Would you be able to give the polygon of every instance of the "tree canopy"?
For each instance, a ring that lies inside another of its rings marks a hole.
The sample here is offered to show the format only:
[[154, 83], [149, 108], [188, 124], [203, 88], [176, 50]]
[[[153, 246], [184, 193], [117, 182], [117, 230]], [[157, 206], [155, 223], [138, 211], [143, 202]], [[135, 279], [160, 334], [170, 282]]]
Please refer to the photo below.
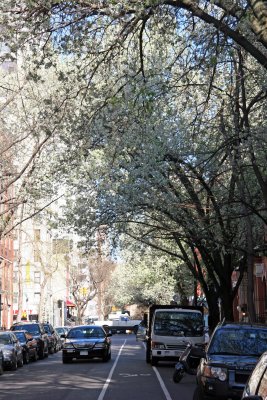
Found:
[[[266, 153], [266, 85], [267, 47], [266, 1], [204, 1], [188, 0], [74, 1], [26, 1], [18, 2], [9, 0], [0, 6], [0, 20], [2, 41], [5, 45], [1, 58], [6, 61], [19, 60], [26, 87], [31, 91], [31, 96], [24, 94], [22, 105], [27, 120], [22, 135], [31, 131], [39, 146], [44, 142], [44, 151], [38, 153], [39, 164], [33, 164], [41, 179], [35, 181], [36, 193], [47, 187], [54, 193], [58, 190], [53, 183], [58, 179], [68, 194], [67, 218], [69, 223], [88, 239], [99, 226], [106, 225], [116, 235], [121, 232], [186, 264], [193, 277], [200, 281], [208, 301], [211, 314], [218, 319], [218, 298], [221, 298], [225, 317], [232, 318], [232, 303], [246, 269], [252, 285], [252, 258], [255, 246], [261, 243], [266, 222], [267, 188]], [[232, 274], [238, 268], [241, 277], [233, 288]], [[20, 84], [13, 92], [12, 107], [21, 91]], [[16, 118], [20, 115], [17, 111], [11, 111]], [[253, 290], [251, 286], [249, 293], [252, 300]], [[256, 314], [250, 304], [251, 315]], [[32, 199], [32, 189], [27, 200]]]

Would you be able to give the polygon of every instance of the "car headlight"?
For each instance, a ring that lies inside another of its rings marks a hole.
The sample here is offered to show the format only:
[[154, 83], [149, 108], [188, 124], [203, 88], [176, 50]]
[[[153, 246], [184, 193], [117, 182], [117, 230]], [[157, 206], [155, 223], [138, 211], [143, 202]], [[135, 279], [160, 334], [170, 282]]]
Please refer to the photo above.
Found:
[[157, 342], [152, 342], [152, 348], [155, 349], [165, 349], [165, 345], [163, 343]]
[[97, 348], [102, 348], [106, 347], [105, 343], [96, 343], [94, 347]]
[[64, 349], [73, 349], [74, 347], [72, 343], [64, 343], [63, 348]]
[[6, 356], [10, 356], [14, 353], [13, 352], [12, 350], [4, 349], [3, 348], [3, 353], [4, 357]]
[[211, 377], [219, 379], [221, 381], [225, 381], [227, 378], [227, 369], [219, 367], [204, 366], [204, 376], [207, 377]]

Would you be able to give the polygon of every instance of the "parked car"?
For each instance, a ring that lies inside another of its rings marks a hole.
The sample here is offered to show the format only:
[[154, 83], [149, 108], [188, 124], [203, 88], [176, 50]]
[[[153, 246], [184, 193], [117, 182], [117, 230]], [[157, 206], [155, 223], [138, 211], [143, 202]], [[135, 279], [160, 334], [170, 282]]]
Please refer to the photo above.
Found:
[[3, 352], [0, 347], [0, 375], [2, 375], [4, 371], [4, 365]]
[[48, 357], [49, 351], [48, 340], [48, 336], [46, 332], [45, 331], [44, 326], [42, 323], [32, 322], [34, 323], [28, 322], [18, 322], [11, 326], [10, 330], [12, 331], [19, 330], [25, 330], [30, 333], [31, 333], [33, 337], [37, 340], [38, 348], [38, 355], [39, 359], [43, 359], [44, 357]]
[[59, 333], [57, 334], [62, 335], [67, 334], [70, 329], [70, 327], [64, 326], [57, 326], [59, 327], [55, 327], [55, 330]]
[[240, 399], [247, 381], [258, 360], [261, 355], [267, 348], [267, 325], [244, 323], [229, 323], [223, 322], [215, 328], [205, 352], [197, 370], [197, 387], [194, 393], [193, 400], [204, 400], [208, 399], [225, 400], [229, 398]]
[[263, 400], [267, 399], [267, 351], [263, 353], [255, 367], [247, 383], [243, 392], [242, 400]]
[[105, 363], [111, 359], [111, 341], [110, 339], [111, 333], [106, 333], [102, 326], [88, 325], [82, 325], [80, 326], [76, 326], [70, 329], [67, 335], [62, 351], [62, 359], [63, 363], [68, 363], [75, 359], [84, 359], [101, 358]]
[[60, 338], [61, 342], [61, 347], [62, 349], [65, 342], [65, 338], [64, 335], [68, 335], [67, 334], [69, 330], [69, 327], [62, 326], [60, 327], [56, 327], [55, 330], [58, 334]]
[[50, 323], [46, 322], [48, 323], [44, 323], [44, 328], [47, 334], [48, 338], [49, 353], [52, 354], [58, 351], [57, 349], [58, 349], [57, 339], [54, 328], [53, 327]]
[[24, 364], [27, 364], [31, 361], [29, 360], [36, 361], [38, 360], [38, 344], [36, 339], [28, 332], [24, 330], [15, 330], [14, 333], [19, 341], [23, 349], [23, 358]]
[[56, 352], [57, 352], [61, 350], [63, 346], [62, 341], [60, 336], [56, 330], [54, 330], [54, 334], [56, 338]]
[[19, 367], [23, 367], [23, 351], [22, 346], [21, 346], [19, 341], [12, 331], [8, 331], [2, 332], [1, 330], [0, 335], [0, 347], [2, 351], [3, 355], [3, 365], [4, 369], [8, 369], [15, 370]]

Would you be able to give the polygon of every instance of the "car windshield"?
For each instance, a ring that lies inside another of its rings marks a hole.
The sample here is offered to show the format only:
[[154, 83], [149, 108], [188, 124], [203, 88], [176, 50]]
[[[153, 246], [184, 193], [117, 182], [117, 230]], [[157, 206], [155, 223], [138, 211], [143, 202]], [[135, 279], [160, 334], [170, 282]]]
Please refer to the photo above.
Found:
[[4, 345], [9, 344], [11, 344], [11, 341], [9, 335], [0, 335], [0, 344]]
[[65, 332], [64, 328], [55, 328], [56, 331], [61, 335], [61, 334], [65, 334]]
[[25, 334], [22, 332], [15, 332], [16, 337], [20, 340], [19, 341], [25, 342]]
[[69, 331], [67, 335], [67, 338], [71, 339], [74, 338], [104, 338], [105, 336], [105, 335], [104, 331], [100, 328], [74, 328]]
[[49, 333], [52, 333], [51, 330], [50, 326], [46, 324], [44, 324], [44, 326], [45, 330]]
[[39, 327], [38, 325], [34, 325], [30, 324], [29, 325], [25, 324], [25, 325], [22, 326], [24, 327], [17, 325], [13, 326], [13, 330], [17, 330], [24, 329], [28, 331], [30, 333], [34, 335], [39, 335], [40, 333]]
[[217, 330], [215, 334], [211, 340], [210, 345], [208, 351], [209, 354], [222, 354], [245, 355], [253, 355], [260, 356], [267, 348], [267, 329], [244, 329], [240, 328], [238, 329], [221, 329]]
[[191, 312], [183, 311], [179, 312], [165, 311], [160, 311], [155, 314], [154, 328], [154, 332], [156, 335], [167, 336], [188, 336], [190, 337], [203, 335], [203, 318], [201, 312]]

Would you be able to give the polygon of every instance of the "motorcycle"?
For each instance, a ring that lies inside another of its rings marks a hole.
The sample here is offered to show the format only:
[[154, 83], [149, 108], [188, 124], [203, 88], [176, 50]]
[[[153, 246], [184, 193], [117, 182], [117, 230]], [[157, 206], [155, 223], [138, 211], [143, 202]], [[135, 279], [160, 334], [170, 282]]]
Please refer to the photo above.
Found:
[[176, 363], [175, 368], [175, 370], [173, 374], [173, 380], [175, 383], [179, 383], [185, 374], [186, 373], [190, 375], [196, 375], [198, 366], [201, 358], [205, 357], [205, 344], [194, 345], [190, 342], [188, 342], [186, 348], [182, 354], [180, 358], [178, 363]]

